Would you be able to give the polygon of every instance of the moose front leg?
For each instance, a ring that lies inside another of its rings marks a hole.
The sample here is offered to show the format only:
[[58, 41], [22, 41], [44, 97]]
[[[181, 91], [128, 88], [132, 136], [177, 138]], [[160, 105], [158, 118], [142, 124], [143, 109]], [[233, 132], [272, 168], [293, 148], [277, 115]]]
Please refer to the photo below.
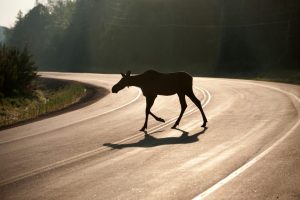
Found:
[[161, 122], [165, 122], [165, 120], [159, 117], [158, 117], [155, 115], [150, 111], [150, 115], [152, 115], [157, 121]]
[[147, 130], [148, 116], [150, 114], [150, 110], [153, 104], [156, 97], [157, 96], [146, 96], [146, 104], [145, 117], [145, 121], [144, 126], [139, 130], [141, 131], [145, 131], [146, 128]]

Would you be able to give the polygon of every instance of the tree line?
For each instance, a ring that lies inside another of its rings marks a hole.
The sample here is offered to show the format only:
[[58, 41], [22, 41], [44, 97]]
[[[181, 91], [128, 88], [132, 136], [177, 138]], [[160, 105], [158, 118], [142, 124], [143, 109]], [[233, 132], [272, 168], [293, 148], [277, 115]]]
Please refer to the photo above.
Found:
[[41, 70], [71, 71], [83, 71], [109, 73], [113, 73], [131, 69], [137, 73], [150, 68], [165, 71], [183, 70], [198, 75], [218, 76], [225, 75], [235, 75], [250, 76], [285, 71], [297, 71], [300, 63], [299, 51], [300, 3], [295, 0], [290, 1], [282, 0], [275, 1], [239, 0], [226, 1], [222, 0], [157, 0], [153, 1], [145, 0], [49, 0], [47, 4], [38, 4], [26, 14], [19, 13], [17, 20], [8, 37], [8, 45], [20, 48], [27, 47]]

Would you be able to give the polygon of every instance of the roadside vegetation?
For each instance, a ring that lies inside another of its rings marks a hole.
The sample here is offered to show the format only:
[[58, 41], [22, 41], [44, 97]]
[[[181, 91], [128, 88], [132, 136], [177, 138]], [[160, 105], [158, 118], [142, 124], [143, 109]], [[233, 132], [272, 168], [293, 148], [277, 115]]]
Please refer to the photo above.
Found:
[[79, 101], [86, 94], [86, 90], [84, 86], [80, 83], [70, 82], [52, 79], [39, 78], [35, 81], [36, 89], [30, 93], [24, 93], [8, 97], [2, 97], [0, 100], [1, 109], [0, 110], [0, 127], [10, 125], [22, 121], [38, 117], [38, 116], [64, 108]]
[[37, 72], [36, 74], [37, 67], [36, 67], [31, 55], [28, 52], [26, 48], [22, 51], [16, 48], [8, 47], [4, 45], [0, 45], [0, 97], [6, 96], [10, 96], [19, 94], [24, 93], [29, 93], [33, 88], [33, 81], [37, 76]]
[[70, 82], [52, 79], [39, 78], [36, 71], [37, 69], [35, 63], [25, 47], [25, 49], [21, 51], [19, 49], [8, 47], [4, 45], [0, 45], [0, 127], [9, 125], [29, 119], [35, 118], [40, 115], [57, 110], [61, 109], [79, 101], [86, 93], [85, 87], [81, 84], [74, 82]]

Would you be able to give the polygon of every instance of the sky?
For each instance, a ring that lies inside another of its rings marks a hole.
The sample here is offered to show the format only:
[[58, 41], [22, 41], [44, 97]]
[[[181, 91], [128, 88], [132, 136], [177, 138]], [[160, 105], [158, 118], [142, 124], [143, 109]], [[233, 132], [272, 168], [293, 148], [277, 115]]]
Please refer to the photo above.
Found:
[[35, 4], [35, 0], [0, 0], [0, 26], [4, 26], [9, 28], [13, 26], [16, 19], [17, 14], [19, 11], [20, 10], [25, 14], [32, 8], [33, 8]]

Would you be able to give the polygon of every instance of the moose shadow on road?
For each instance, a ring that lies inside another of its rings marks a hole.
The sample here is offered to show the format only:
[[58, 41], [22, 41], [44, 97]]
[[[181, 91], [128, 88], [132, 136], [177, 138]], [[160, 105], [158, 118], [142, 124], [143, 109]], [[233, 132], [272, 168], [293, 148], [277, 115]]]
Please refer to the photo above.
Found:
[[182, 132], [181, 136], [177, 137], [176, 137], [157, 138], [152, 135], [148, 134], [145, 130], [144, 132], [145, 134], [143, 139], [137, 142], [133, 143], [124, 144], [108, 143], [103, 144], [103, 146], [111, 147], [113, 149], [120, 149], [134, 147], [142, 147], [146, 148], [164, 145], [179, 144], [183, 144], [194, 143], [198, 141], [199, 141], [198, 136], [204, 133], [205, 133], [208, 128], [206, 127], [201, 131], [199, 132], [189, 136], [189, 132], [176, 128], [178, 130]]

